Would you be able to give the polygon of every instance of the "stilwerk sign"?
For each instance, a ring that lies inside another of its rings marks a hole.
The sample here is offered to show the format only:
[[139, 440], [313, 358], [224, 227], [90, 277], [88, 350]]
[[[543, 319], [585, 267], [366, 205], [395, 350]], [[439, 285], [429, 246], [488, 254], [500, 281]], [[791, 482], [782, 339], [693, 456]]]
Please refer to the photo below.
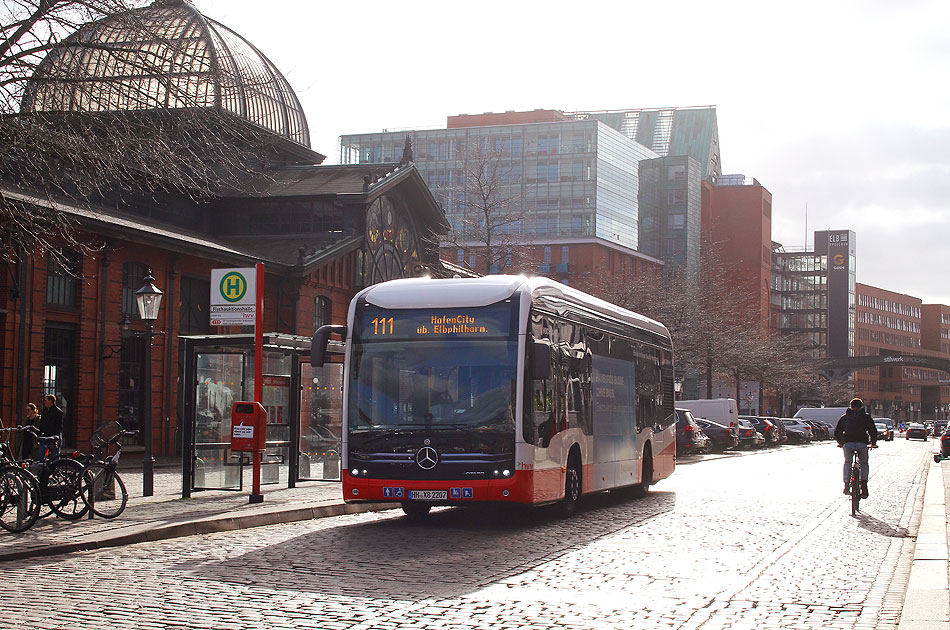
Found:
[[254, 325], [256, 315], [256, 268], [233, 268], [231, 269], [212, 269], [211, 274], [210, 324], [214, 326], [237, 325]]

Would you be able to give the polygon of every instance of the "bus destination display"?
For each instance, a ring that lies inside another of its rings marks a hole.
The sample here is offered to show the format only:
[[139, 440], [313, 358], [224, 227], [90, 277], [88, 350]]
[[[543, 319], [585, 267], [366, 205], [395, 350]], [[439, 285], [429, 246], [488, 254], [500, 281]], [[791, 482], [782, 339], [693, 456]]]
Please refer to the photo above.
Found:
[[363, 314], [360, 337], [365, 341], [399, 338], [488, 338], [507, 337], [510, 329], [511, 312], [509, 308], [485, 307], [485, 308], [449, 311], [432, 309], [422, 310], [394, 310], [366, 309]]

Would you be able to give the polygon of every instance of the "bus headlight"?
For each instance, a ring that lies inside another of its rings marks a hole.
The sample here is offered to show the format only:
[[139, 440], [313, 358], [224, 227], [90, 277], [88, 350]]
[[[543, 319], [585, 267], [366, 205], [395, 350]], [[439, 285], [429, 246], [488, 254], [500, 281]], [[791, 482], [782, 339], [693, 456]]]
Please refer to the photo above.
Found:
[[354, 469], [351, 470], [351, 475], [354, 476], [358, 476], [359, 474], [359, 470], [354, 468]]
[[502, 474], [503, 474], [504, 477], [508, 477], [511, 474], [509, 470], [504, 470]]

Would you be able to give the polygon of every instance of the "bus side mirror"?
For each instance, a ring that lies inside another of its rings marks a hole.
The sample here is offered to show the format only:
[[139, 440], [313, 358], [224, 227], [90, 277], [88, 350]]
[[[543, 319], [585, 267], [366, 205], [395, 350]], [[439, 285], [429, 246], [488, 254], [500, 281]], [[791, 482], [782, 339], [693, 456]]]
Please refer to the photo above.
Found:
[[311, 346], [311, 367], [322, 367], [325, 363], [325, 358], [328, 341], [330, 334], [340, 334], [345, 341], [347, 330], [346, 325], [324, 325], [317, 329], [313, 336]]
[[551, 374], [551, 345], [542, 341], [535, 341], [531, 343], [532, 361], [532, 378], [535, 380], [542, 380], [550, 378]]

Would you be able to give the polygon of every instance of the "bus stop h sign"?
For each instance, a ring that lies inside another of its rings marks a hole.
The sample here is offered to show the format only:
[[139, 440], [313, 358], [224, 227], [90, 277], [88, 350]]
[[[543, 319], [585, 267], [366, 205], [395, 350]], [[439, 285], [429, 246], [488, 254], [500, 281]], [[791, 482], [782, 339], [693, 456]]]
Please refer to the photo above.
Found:
[[210, 324], [214, 326], [237, 325], [254, 325], [256, 315], [256, 268], [246, 268], [216, 269], [211, 270]]

